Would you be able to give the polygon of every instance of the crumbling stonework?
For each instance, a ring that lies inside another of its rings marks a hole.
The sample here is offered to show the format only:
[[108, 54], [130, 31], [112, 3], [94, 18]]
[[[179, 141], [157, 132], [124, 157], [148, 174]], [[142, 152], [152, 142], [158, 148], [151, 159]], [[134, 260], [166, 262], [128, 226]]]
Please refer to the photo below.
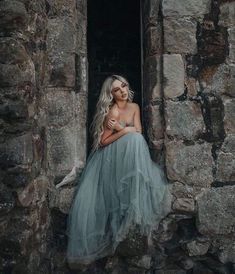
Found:
[[[125, 241], [121, 243], [114, 257], [109, 257], [76, 272], [80, 273], [145, 274], [224, 273], [235, 273], [235, 184], [235, 122], [234, 40], [235, 26], [235, 1], [217, 0], [161, 0], [143, 0], [141, 5], [143, 42], [143, 106], [145, 134], [153, 157], [165, 170], [173, 193], [172, 211], [162, 222], [153, 235], [151, 249], [146, 244], [146, 238], [140, 236], [137, 230], [131, 231]], [[56, 185], [75, 165], [78, 171], [82, 170], [86, 161], [88, 85], [87, 42], [87, 0], [17, 0], [1, 0], [0, 5], [0, 86], [1, 92], [0, 125], [0, 171], [2, 182], [0, 186], [0, 273], [76, 273], [68, 268], [65, 257], [66, 243], [66, 220], [75, 188], [72, 183], [56, 190]]]

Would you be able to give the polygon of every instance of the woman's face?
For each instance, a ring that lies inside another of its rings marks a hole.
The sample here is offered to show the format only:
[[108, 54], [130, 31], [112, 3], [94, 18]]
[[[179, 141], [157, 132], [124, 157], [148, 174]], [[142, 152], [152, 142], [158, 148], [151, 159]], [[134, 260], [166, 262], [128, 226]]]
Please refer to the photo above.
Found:
[[128, 98], [128, 85], [124, 82], [122, 82], [118, 80], [114, 80], [112, 84], [111, 91], [112, 94], [115, 101], [126, 101]]

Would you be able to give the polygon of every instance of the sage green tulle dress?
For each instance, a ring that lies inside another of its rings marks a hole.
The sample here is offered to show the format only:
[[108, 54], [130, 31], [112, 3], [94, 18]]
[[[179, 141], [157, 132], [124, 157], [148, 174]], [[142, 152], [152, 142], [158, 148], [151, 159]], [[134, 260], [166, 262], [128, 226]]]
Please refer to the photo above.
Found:
[[120, 241], [124, 240], [130, 228], [136, 224], [140, 227], [142, 235], [148, 235], [153, 229], [157, 229], [160, 221], [169, 213], [171, 204], [171, 195], [169, 189], [169, 185], [162, 169], [155, 163], [151, 160], [148, 146], [142, 134], [138, 133], [128, 133], [112, 143], [98, 150], [89, 156], [86, 166], [79, 181], [74, 197], [71, 209], [68, 216], [67, 229], [68, 240], [67, 257], [68, 261], [71, 265], [82, 264], [88, 264], [96, 260], [109, 255], [113, 255]]

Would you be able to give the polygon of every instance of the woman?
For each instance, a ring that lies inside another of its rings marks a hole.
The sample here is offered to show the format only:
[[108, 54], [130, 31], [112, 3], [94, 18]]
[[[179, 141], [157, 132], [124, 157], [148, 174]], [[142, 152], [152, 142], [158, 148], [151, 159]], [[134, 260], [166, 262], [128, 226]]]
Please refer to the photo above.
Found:
[[93, 152], [89, 157], [85, 168], [79, 181], [78, 186], [68, 218], [68, 244], [67, 255], [68, 261], [71, 266], [78, 264], [88, 264], [107, 255], [113, 255], [120, 241], [124, 240], [130, 228], [136, 225], [140, 226], [142, 235], [149, 235], [152, 230], [157, 228], [160, 221], [169, 213], [171, 200], [168, 184], [163, 172], [158, 165], [151, 160], [147, 144], [141, 133], [142, 131], [139, 106], [132, 102], [133, 94], [126, 79], [117, 75], [113, 75], [105, 79], [102, 87], [92, 127], [94, 140], [93, 147]]

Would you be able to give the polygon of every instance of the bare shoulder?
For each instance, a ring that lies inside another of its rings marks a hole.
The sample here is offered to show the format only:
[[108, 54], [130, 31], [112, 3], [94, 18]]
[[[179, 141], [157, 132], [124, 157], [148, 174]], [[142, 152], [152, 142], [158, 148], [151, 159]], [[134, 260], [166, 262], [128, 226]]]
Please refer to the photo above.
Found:
[[130, 104], [129, 102], [130, 107], [135, 111], [140, 109], [138, 104], [136, 103], [131, 102]]
[[118, 118], [119, 116], [119, 112], [116, 106], [115, 105], [111, 107], [109, 111], [107, 116], [110, 118], [113, 117], [114, 118]]

